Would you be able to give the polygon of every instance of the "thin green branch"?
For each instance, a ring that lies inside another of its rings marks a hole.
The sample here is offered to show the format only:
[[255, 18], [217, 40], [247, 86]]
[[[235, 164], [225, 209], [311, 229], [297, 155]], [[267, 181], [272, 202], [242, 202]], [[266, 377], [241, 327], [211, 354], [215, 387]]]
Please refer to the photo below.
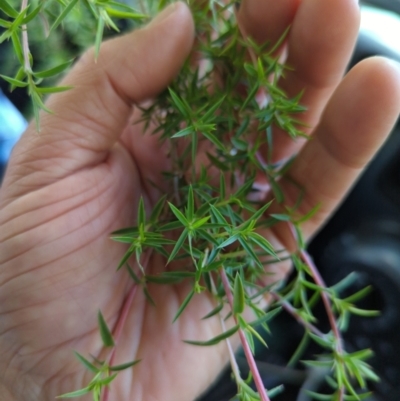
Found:
[[[32, 72], [30, 61], [30, 55], [29, 42], [27, 28], [26, 24], [25, 24], [21, 26], [22, 32], [22, 45], [23, 51], [24, 65], [24, 69], [26, 73], [27, 74], [31, 74]], [[25, 10], [28, 6], [28, 0], [22, 0], [21, 5], [21, 12]]]

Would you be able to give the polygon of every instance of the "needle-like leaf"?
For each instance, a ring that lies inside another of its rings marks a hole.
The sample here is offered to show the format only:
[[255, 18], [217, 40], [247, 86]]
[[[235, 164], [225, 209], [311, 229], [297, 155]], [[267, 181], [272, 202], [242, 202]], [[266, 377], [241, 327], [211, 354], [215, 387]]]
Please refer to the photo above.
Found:
[[235, 277], [233, 293], [234, 298], [233, 303], [233, 313], [236, 314], [240, 314], [244, 311], [245, 305], [245, 293], [243, 283], [241, 277], [239, 273], [237, 273]]
[[140, 359], [138, 360], [137, 360], [130, 362], [118, 365], [111, 366], [108, 368], [112, 371], [120, 371], [125, 370], [131, 367], [132, 367], [141, 361]]
[[100, 370], [94, 365], [85, 358], [82, 355], [75, 351], [75, 355], [82, 364], [89, 370], [95, 373], [98, 373]]
[[103, 344], [105, 347], [109, 347], [114, 346], [114, 341], [111, 333], [109, 329], [101, 312], [100, 310], [98, 313], [98, 323]]
[[197, 341], [185, 340], [184, 342], [188, 344], [200, 346], [211, 346], [215, 345], [224, 340], [230, 337], [236, 333], [239, 329], [239, 325], [237, 325], [226, 331], [220, 335], [215, 337], [210, 340], [206, 341]]
[[89, 386], [82, 389], [67, 393], [61, 395], [56, 397], [57, 398], [75, 398], [80, 397], [83, 395], [90, 393], [92, 390], [90, 386]]
[[188, 221], [182, 212], [176, 207], [171, 203], [169, 203], [169, 205], [172, 211], [176, 217], [182, 224], [185, 227], [189, 226], [188, 225]]
[[193, 297], [195, 293], [193, 289], [192, 289], [186, 297], [182, 303], [175, 316], [173, 320], [173, 322], [175, 322], [183, 312], [186, 308], [190, 302]]

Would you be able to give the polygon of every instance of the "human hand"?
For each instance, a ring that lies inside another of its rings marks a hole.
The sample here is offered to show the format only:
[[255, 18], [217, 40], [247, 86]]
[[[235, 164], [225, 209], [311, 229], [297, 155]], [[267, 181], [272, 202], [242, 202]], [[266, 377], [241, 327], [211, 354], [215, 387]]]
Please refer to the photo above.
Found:
[[[95, 319], [100, 308], [109, 326], [114, 327], [119, 318], [123, 303], [131, 288], [125, 272], [114, 273], [125, 249], [108, 239], [109, 232], [136, 222], [135, 213], [141, 194], [150, 201], [155, 197], [145, 180], [159, 181], [169, 162], [154, 136], [142, 136], [138, 128], [129, 124], [131, 105], [151, 97], [163, 89], [179, 70], [192, 45], [193, 26], [190, 14], [182, 3], [166, 11], [148, 28], [103, 44], [97, 64], [92, 51], [87, 53], [62, 83], [75, 87], [70, 91], [52, 96], [47, 103], [54, 115], [42, 114], [40, 135], [31, 125], [14, 151], [0, 195], [0, 385], [17, 401], [53, 400], [55, 396], [86, 386], [90, 378], [71, 353], [73, 349], [85, 355], [99, 355], [103, 349]], [[306, 189], [304, 210], [321, 202], [320, 211], [303, 227], [307, 236], [312, 235], [336, 206], [352, 183], [390, 131], [400, 109], [400, 73], [395, 65], [381, 59], [368, 60], [359, 65], [340, 83], [357, 34], [358, 5], [352, 0], [295, 0], [275, 1], [246, 0], [240, 13], [243, 26], [258, 40], [277, 39], [289, 23], [293, 23], [289, 44], [289, 61], [295, 69], [282, 84], [291, 96], [305, 88], [304, 102], [311, 108], [305, 118], [314, 128], [313, 139], [304, 145], [289, 174]], [[210, 338], [221, 332], [218, 321], [200, 322], [200, 318], [213, 308], [212, 301], [204, 295], [196, 296], [180, 319], [172, 325], [171, 321], [187, 291], [187, 286], [157, 286], [152, 295], [158, 307], [151, 308], [141, 293], [137, 293], [117, 348], [115, 363], [141, 358], [142, 362], [132, 370], [121, 373], [112, 385], [113, 399], [141, 399], [192, 400], [212, 382], [227, 359], [225, 345], [214, 348], [195, 348], [182, 343], [181, 339]], [[295, 150], [277, 131], [277, 158], [289, 155]], [[152, 272], [162, 270], [165, 262], [155, 255], [147, 265]], [[282, 230], [267, 234], [286, 242], [286, 232]], [[283, 184], [286, 195], [290, 200], [292, 188]]]

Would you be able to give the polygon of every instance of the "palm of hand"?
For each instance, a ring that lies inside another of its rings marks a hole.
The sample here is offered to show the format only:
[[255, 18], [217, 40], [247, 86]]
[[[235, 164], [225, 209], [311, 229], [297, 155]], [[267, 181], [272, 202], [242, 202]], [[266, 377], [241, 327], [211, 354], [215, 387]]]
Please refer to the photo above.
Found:
[[[4, 224], [5, 230], [19, 230], [4, 244], [10, 252], [4, 256], [20, 266], [17, 274], [12, 270], [2, 281], [1, 304], [1, 349], [7, 349], [7, 371], [24, 373], [13, 380], [21, 380], [30, 391], [38, 392], [38, 399], [52, 399], [56, 396], [86, 386], [90, 378], [73, 356], [72, 349], [85, 355], [106, 356], [109, 352], [103, 352], [96, 318], [98, 310], [102, 311], [110, 327], [114, 326], [120, 314], [124, 300], [132, 285], [132, 281], [124, 271], [115, 272], [125, 248], [112, 242], [107, 235], [113, 230], [134, 223], [139, 197], [147, 192], [141, 188], [140, 175], [133, 157], [134, 149], [119, 142], [109, 153], [104, 161], [90, 169], [82, 170], [54, 183], [24, 195], [8, 204], [2, 212], [16, 216]], [[218, 351], [207, 352], [184, 344], [181, 339], [198, 338], [210, 338], [219, 333], [220, 327], [216, 321], [206, 326], [199, 320], [215, 306], [207, 296], [197, 296], [187, 312], [172, 326], [172, 319], [189, 288], [182, 286], [157, 286], [149, 289], [158, 307], [151, 306], [139, 290], [137, 294], [118, 346], [115, 364], [139, 358], [144, 360], [132, 370], [119, 376], [112, 394], [121, 399], [140, 398], [141, 394], [157, 398], [167, 394], [173, 399], [190, 399], [214, 378], [225, 359]], [[164, 270], [165, 260], [155, 255], [148, 263], [149, 272]], [[151, 140], [148, 147], [141, 145], [140, 152], [158, 160], [162, 157]], [[129, 127], [123, 136], [136, 142], [141, 133]], [[195, 372], [199, 372], [195, 384], [189, 380]], [[154, 169], [141, 172], [147, 177], [154, 174]], [[213, 368], [201, 369], [206, 360]], [[162, 379], [156, 387], [153, 383], [154, 377]], [[34, 247], [34, 254], [24, 251]], [[40, 202], [40, 209], [33, 209]]]
[[[98, 66], [94, 66], [92, 54], [81, 61], [68, 79], [77, 89], [50, 99], [49, 106], [57, 116], [42, 116], [43, 132], [38, 136], [31, 130], [17, 148], [6, 178], [0, 200], [1, 247], [0, 262], [0, 372], [4, 372], [4, 382], [22, 399], [52, 399], [57, 395], [85, 386], [90, 378], [74, 358], [72, 348], [83, 354], [104, 355], [96, 321], [97, 310], [101, 309], [110, 327], [114, 326], [132, 282], [123, 271], [114, 273], [125, 248], [110, 241], [107, 233], [135, 222], [135, 213], [140, 196], [151, 196], [143, 178], [159, 179], [159, 171], [165, 169], [165, 157], [152, 138], [144, 140], [132, 127], [120, 137], [131, 112], [129, 102], [145, 99], [163, 88], [176, 73], [191, 44], [192, 22], [185, 7], [180, 6], [179, 11], [148, 29], [103, 47]], [[193, 399], [216, 375], [226, 360], [224, 349], [197, 349], [182, 343], [181, 339], [208, 339], [221, 332], [218, 321], [198, 322], [214, 306], [207, 296], [198, 295], [178, 321], [172, 325], [172, 320], [188, 289], [183, 286], [157, 286], [150, 289], [158, 308], [150, 307], [141, 292], [137, 293], [117, 349], [116, 364], [143, 357], [141, 363], [118, 377], [112, 392], [118, 399], [155, 398], [182, 400]], [[305, 230], [309, 236], [336, 204], [390, 128], [397, 114], [400, 95], [398, 75], [391, 66], [371, 62], [352, 75], [330, 102], [319, 129], [314, 132], [315, 139], [305, 147], [291, 174], [310, 191], [309, 205], [323, 200], [324, 207]], [[319, 92], [311, 81], [307, 103], [323, 105], [337, 84], [330, 82], [330, 91], [324, 84]], [[313, 8], [326, 7], [328, 20], [332, 18], [329, 8], [347, 10], [348, 2], [334, 0]], [[283, 1], [282, 9], [275, 11], [277, 24], [286, 25], [292, 16]], [[155, 255], [147, 264], [151, 272], [164, 269], [165, 261]], [[357, 128], [349, 120], [356, 112], [370, 116], [369, 121], [357, 121]], [[379, 102], [387, 106], [385, 119], [373, 106]], [[367, 95], [377, 85], [379, 89], [374, 95], [375, 103], [371, 104]], [[344, 116], [341, 127], [332, 122], [339, 112]], [[358, 154], [354, 149], [362, 135], [364, 148]], [[339, 76], [347, 56], [340, 54], [341, 64], [336, 69]], [[123, 70], [113, 69], [108, 60], [116, 60]], [[350, 97], [349, 92], [354, 96], [345, 111], [341, 104]], [[353, 32], [354, 21], [349, 21], [344, 33]], [[136, 43], [131, 54], [125, 55], [127, 44]], [[320, 111], [306, 117], [311, 121], [318, 121]], [[353, 133], [352, 144], [344, 139], [348, 131]], [[303, 14], [296, 18], [303, 20], [308, 1], [304, 1]], [[128, 89], [122, 84], [134, 81], [133, 88]], [[158, 65], [165, 65], [163, 75], [159, 74]], [[355, 93], [354, 86], [360, 90], [359, 98]], [[142, 63], [135, 64], [138, 54]], [[375, 82], [366, 83], [374, 75]], [[29, 149], [35, 149], [33, 159]]]

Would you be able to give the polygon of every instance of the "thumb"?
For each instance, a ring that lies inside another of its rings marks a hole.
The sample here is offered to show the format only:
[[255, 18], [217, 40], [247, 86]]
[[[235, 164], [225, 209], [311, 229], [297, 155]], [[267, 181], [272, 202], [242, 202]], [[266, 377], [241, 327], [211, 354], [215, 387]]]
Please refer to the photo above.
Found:
[[[41, 129], [39, 134], [32, 123], [15, 149], [4, 183], [19, 181], [19, 187], [32, 189], [46, 185], [88, 166], [92, 166], [105, 160], [109, 151], [118, 139], [132, 111], [132, 104], [148, 99], [164, 89], [178, 72], [184, 60], [190, 52], [194, 35], [193, 21], [189, 10], [184, 3], [178, 2], [169, 6], [146, 27], [119, 38], [108, 41], [102, 44], [97, 62], [93, 50], [88, 50], [61, 84], [72, 86], [71, 90], [51, 96], [46, 104], [55, 114], [42, 113], [40, 123]], [[20, 180], [26, 180], [27, 186]]]

